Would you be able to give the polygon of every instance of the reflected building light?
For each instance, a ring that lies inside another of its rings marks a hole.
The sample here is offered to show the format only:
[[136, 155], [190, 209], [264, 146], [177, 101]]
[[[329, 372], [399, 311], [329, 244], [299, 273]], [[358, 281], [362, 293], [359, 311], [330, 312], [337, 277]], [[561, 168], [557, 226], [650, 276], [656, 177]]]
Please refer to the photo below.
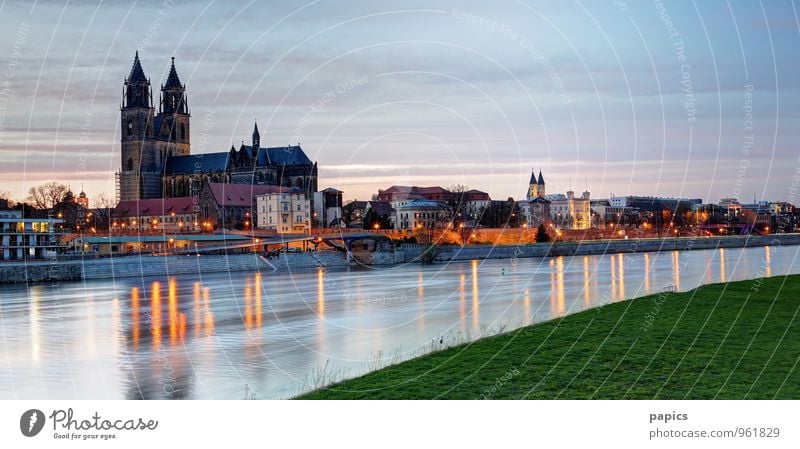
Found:
[[161, 341], [161, 314], [162, 312], [161, 307], [160, 286], [160, 282], [153, 282], [151, 285], [151, 330], [153, 350], [157, 351], [160, 349]]
[[590, 278], [589, 257], [584, 255], [583, 260], [583, 281], [584, 279], [583, 288], [584, 303], [587, 307], [591, 304], [590, 297]]
[[472, 260], [472, 305], [473, 327], [475, 330], [479, 329], [479, 298], [478, 275], [478, 260]]
[[624, 257], [624, 253], [618, 253], [618, 265], [619, 285], [618, 289], [619, 293], [619, 300], [625, 300], [625, 270], [624, 266], [625, 264]]
[[131, 319], [133, 348], [134, 352], [137, 352], [140, 339], [140, 305], [139, 288], [134, 286], [131, 290]]
[[196, 281], [193, 285], [193, 311], [194, 315], [193, 319], [195, 332], [195, 337], [199, 337], [202, 326], [200, 305], [201, 295], [201, 285], [199, 281]]
[[461, 273], [459, 279], [459, 312], [461, 329], [464, 330], [466, 329], [465, 323], [466, 315], [466, 308], [465, 303], [466, 303], [465, 280], [465, 274]]
[[719, 248], [720, 266], [720, 281], [722, 282], [726, 282], [727, 278], [725, 260], [725, 249], [723, 248]]
[[609, 258], [610, 264], [610, 270], [611, 292], [611, 297], [612, 301], [617, 299], [617, 276], [616, 259], [612, 254]]
[[41, 323], [40, 322], [40, 294], [41, 292], [39, 287], [35, 287], [30, 290], [30, 301], [29, 305], [30, 311], [31, 350], [31, 354], [32, 360], [38, 364], [40, 356]]
[[557, 259], [557, 280], [556, 284], [557, 298], [557, 312], [559, 316], [563, 315], [566, 311], [565, 306], [565, 296], [564, 273], [564, 256], [559, 256]]
[[210, 336], [214, 334], [215, 330], [214, 317], [213, 313], [210, 308], [210, 288], [206, 287], [203, 291], [204, 315], [204, 327], [206, 336]]
[[246, 329], [251, 329], [253, 324], [253, 315], [252, 298], [252, 294], [251, 287], [246, 286], [244, 290], [244, 296], [245, 304], [244, 308], [243, 321]]
[[317, 272], [317, 314], [319, 319], [323, 320], [325, 316], [325, 286], [324, 271], [321, 267]]
[[764, 246], [765, 251], [764, 266], [765, 275], [766, 277], [770, 277], [772, 276], [771, 265], [771, 248], [770, 246], [766, 246], [765, 248]]
[[526, 320], [526, 324], [530, 324], [532, 321], [532, 317], [530, 308], [531, 304], [530, 294], [530, 290], [526, 288], [524, 291], [524, 299], [523, 303], [525, 320]]
[[263, 301], [262, 284], [261, 286], [262, 278], [261, 273], [257, 272], [255, 275], [254, 296], [255, 304], [255, 324], [260, 333], [261, 330], [262, 322], [262, 299]]
[[176, 345], [178, 340], [179, 326], [177, 288], [175, 279], [171, 278], [168, 283], [168, 315], [169, 323], [170, 345]]
[[645, 252], [644, 255], [644, 290], [646, 294], [649, 294], [651, 290], [650, 289], [650, 257], [649, 253]]
[[680, 251], [674, 251], [671, 253], [672, 265], [673, 283], [676, 291], [680, 291], [681, 288], [680, 283], [681, 279], [680, 266]]

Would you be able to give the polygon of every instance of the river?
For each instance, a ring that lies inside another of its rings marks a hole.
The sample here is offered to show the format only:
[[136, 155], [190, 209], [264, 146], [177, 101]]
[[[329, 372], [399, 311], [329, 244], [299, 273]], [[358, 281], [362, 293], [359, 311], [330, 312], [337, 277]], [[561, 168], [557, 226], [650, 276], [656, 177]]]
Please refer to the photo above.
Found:
[[238, 272], [199, 276], [104, 280], [0, 287], [0, 399], [208, 399], [287, 398], [310, 386], [341, 377], [351, 377], [391, 362], [406, 359], [442, 345], [561, 316], [604, 304], [672, 289], [686, 291], [703, 284], [800, 273], [800, 246], [750, 248], [461, 262], [437, 265], [414, 264], [379, 268], [321, 269], [292, 273], [256, 273]]

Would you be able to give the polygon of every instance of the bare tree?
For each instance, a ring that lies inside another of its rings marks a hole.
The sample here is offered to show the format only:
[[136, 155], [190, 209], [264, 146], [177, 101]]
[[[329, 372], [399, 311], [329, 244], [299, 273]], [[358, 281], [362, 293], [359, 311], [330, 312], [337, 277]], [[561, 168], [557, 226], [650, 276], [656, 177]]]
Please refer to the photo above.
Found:
[[453, 226], [457, 226], [463, 222], [467, 217], [467, 197], [466, 193], [469, 189], [467, 186], [459, 184], [455, 184], [447, 187], [449, 194], [445, 202], [445, 212], [447, 220], [453, 223]]
[[9, 191], [0, 191], [0, 202], [6, 202], [8, 207], [12, 207], [14, 206], [14, 202]]
[[109, 227], [110, 223], [111, 214], [116, 205], [116, 201], [105, 193], [100, 193], [94, 201], [95, 205], [95, 217], [98, 228], [105, 228]]
[[54, 208], [56, 204], [60, 203], [64, 199], [67, 192], [69, 190], [67, 185], [56, 182], [50, 182], [36, 186], [30, 188], [28, 194], [28, 200], [32, 205], [38, 209], [47, 210]]

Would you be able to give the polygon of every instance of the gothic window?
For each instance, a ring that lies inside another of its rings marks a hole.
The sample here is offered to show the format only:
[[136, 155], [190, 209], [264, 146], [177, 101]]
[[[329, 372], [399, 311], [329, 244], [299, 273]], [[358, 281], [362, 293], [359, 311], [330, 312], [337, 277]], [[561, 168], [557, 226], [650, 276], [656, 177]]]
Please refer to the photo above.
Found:
[[126, 166], [127, 171], [133, 171], [133, 159], [131, 158], [129, 158], [127, 162], [127, 168]]
[[185, 140], [186, 138], [185, 129], [185, 125], [183, 124], [180, 125], [180, 130], [181, 140]]

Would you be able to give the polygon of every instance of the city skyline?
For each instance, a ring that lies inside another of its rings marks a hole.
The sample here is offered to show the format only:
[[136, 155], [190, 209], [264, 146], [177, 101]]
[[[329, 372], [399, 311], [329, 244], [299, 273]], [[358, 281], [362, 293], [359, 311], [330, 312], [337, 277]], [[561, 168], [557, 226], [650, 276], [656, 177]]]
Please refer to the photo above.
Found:
[[794, 5], [734, 5], [725, 20], [716, 20], [700, 6], [685, 8], [671, 5], [527, 5], [510, 2], [489, 9], [477, 3], [426, 8], [425, 4], [396, 3], [345, 8], [314, 2], [302, 6], [198, 3], [188, 9], [168, 2], [152, 2], [143, 7], [77, 2], [61, 9], [4, 2], [0, 35], [13, 45], [0, 58], [0, 162], [8, 168], [0, 189], [23, 201], [30, 186], [53, 180], [84, 187], [91, 198], [114, 191], [114, 172], [119, 169], [119, 92], [136, 50], [154, 87], [163, 83], [173, 57], [187, 89], [193, 120], [193, 154], [223, 151], [248, 139], [256, 117], [266, 146], [300, 144], [320, 166], [320, 188], [331, 186], [344, 191], [346, 199], [364, 199], [389, 185], [464, 185], [488, 192], [494, 199], [523, 198], [530, 169], [546, 171], [551, 192], [590, 190], [595, 198], [630, 194], [702, 198], [709, 203], [728, 197], [794, 201], [800, 164], [792, 142], [797, 140], [796, 62], [790, 51], [799, 39]]

